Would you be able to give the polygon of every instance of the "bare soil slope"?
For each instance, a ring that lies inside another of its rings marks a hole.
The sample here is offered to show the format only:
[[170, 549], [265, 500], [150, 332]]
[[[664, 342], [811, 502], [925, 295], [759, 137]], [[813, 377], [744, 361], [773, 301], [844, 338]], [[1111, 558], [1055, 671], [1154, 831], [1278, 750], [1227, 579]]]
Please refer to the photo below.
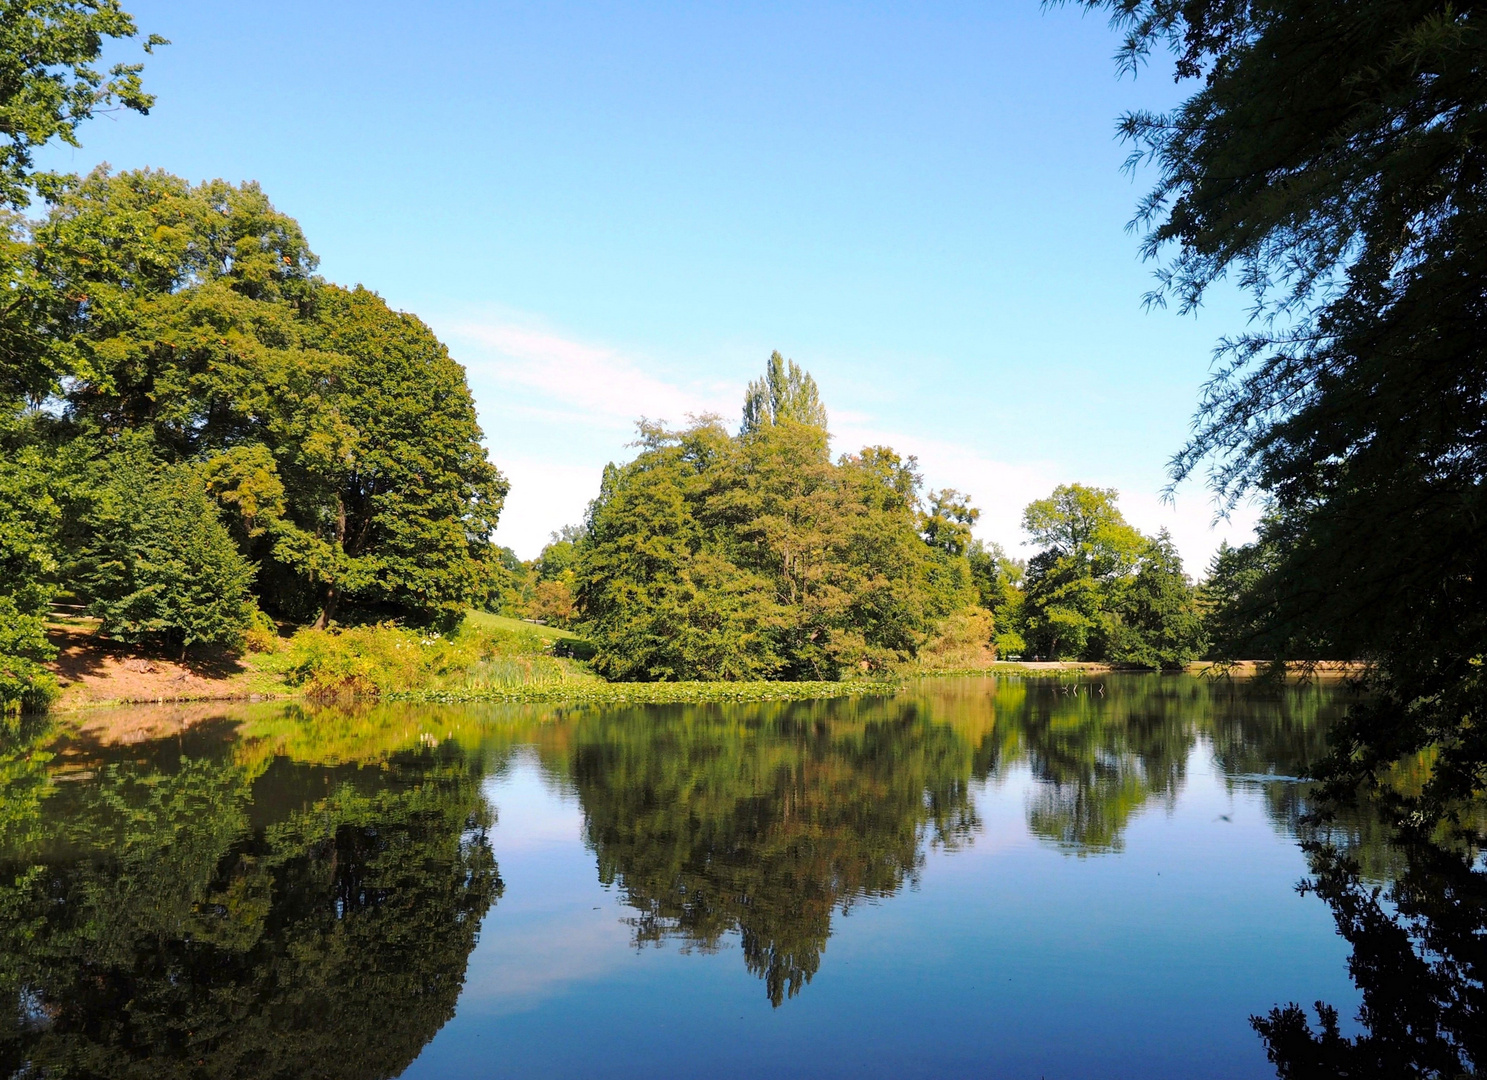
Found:
[[220, 651], [203, 651], [183, 662], [98, 636], [92, 627], [82, 624], [57, 624], [49, 628], [49, 637], [60, 653], [51, 666], [64, 691], [54, 708], [67, 709], [115, 703], [250, 699], [282, 692], [273, 679], [242, 660]]

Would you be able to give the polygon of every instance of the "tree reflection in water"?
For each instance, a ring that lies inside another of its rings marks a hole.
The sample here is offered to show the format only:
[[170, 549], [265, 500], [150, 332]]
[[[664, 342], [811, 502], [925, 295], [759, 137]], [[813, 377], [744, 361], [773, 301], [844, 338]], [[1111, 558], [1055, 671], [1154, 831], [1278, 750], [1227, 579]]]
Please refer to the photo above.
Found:
[[1330, 840], [1305, 840], [1312, 877], [1302, 886], [1329, 904], [1339, 932], [1353, 947], [1348, 969], [1363, 998], [1357, 1018], [1362, 1033], [1344, 1037], [1335, 1007], [1316, 1002], [1317, 1024], [1313, 1029], [1305, 1010], [1293, 1002], [1252, 1020], [1280, 1077], [1286, 1080], [1440, 1078], [1480, 1076], [1487, 1057], [1487, 874], [1476, 864], [1476, 846], [1463, 850], [1417, 839], [1398, 844], [1394, 861], [1404, 868], [1384, 884], [1366, 874], [1364, 862]]
[[894, 698], [639, 709], [391, 706], [345, 711], [277, 710], [265, 717], [90, 756], [36, 729], [0, 741], [0, 1076], [386, 1077], [400, 1073], [452, 1014], [481, 918], [500, 893], [480, 783], [522, 746], [535, 747], [549, 776], [576, 794], [600, 879], [621, 891], [637, 946], [669, 939], [711, 950], [736, 933], [745, 963], [777, 1007], [802, 990], [819, 970], [835, 917], [915, 883], [929, 849], [967, 844], [979, 828], [972, 787], [1027, 774], [1026, 826], [1053, 849], [1079, 857], [1119, 851], [1130, 823], [1144, 808], [1174, 805], [1194, 764], [1208, 756], [1230, 785], [1259, 793], [1279, 833], [1304, 841], [1314, 874], [1311, 890], [1334, 910], [1364, 1001], [1360, 1036], [1345, 1036], [1334, 1014], [1284, 1006], [1255, 1022], [1282, 1077], [1472, 1076], [1483, 1060], [1484, 871], [1454, 847], [1397, 844], [1378, 811], [1361, 806], [1316, 826], [1303, 776], [1320, 755], [1337, 694], [1317, 684], [1280, 690], [1157, 676], [1070, 683], [988, 679], [930, 681]]
[[[458, 753], [398, 753], [371, 770], [310, 768], [281, 758], [250, 765], [221, 754], [194, 759], [155, 745], [143, 759], [97, 763], [93, 774], [56, 787], [41, 814], [7, 821], [0, 843], [0, 991], [8, 1001], [0, 1022], [0, 1074], [9, 1076], [374, 1078], [400, 1074], [453, 1012], [481, 919], [502, 889], [487, 838], [490, 819], [474, 776]], [[12, 774], [38, 747], [24, 745], [0, 756]]]
[[626, 902], [640, 911], [633, 923], [637, 945], [677, 936], [696, 948], [711, 949], [728, 933], [738, 931], [747, 969], [761, 977], [775, 1006], [798, 992], [818, 970], [833, 914], [865, 899], [892, 895], [917, 875], [926, 842], [953, 846], [973, 831], [977, 822], [967, 789], [973, 746], [912, 702], [896, 700], [865, 702], [832, 701], [705, 710], [677, 709], [627, 715], [593, 714], [576, 724], [570, 756], [554, 763], [571, 777], [584, 810], [586, 839], [597, 855], [600, 880], [621, 887]]
[[928, 682], [916, 693], [886, 699], [618, 711], [580, 710], [543, 729], [548, 768], [577, 791], [601, 881], [618, 886], [638, 915], [631, 921], [637, 946], [672, 938], [708, 951], [737, 931], [747, 969], [761, 977], [775, 1006], [802, 990], [819, 968], [834, 916], [863, 900], [890, 896], [916, 877], [927, 847], [961, 845], [979, 828], [970, 785], [1026, 767], [1036, 780], [1026, 813], [1030, 831], [1071, 855], [1118, 851], [1131, 817], [1154, 802], [1172, 805], [1184, 784], [1188, 759], [1200, 737], [1231, 757], [1254, 778], [1301, 771], [1319, 752], [1332, 692], [1314, 685], [1277, 691], [1154, 676], [1112, 680], [1106, 685], [986, 680]]

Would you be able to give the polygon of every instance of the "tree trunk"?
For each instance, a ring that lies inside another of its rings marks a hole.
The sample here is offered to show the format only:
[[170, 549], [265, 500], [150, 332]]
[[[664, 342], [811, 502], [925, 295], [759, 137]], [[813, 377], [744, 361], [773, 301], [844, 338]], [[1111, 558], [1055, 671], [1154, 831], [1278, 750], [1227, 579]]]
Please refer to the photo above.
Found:
[[330, 583], [327, 588], [321, 610], [314, 625], [315, 629], [323, 630], [327, 628], [335, 613], [339, 597], [338, 589], [334, 583]]

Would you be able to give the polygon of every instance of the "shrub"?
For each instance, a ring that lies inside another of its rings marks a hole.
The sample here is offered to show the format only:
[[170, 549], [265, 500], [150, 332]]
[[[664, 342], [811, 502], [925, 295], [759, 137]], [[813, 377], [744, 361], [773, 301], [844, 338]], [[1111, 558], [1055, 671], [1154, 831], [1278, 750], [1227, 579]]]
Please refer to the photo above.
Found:
[[270, 653], [278, 651], [281, 644], [277, 627], [269, 617], [255, 606], [251, 613], [251, 624], [244, 633], [243, 646], [247, 651], [255, 653]]
[[89, 516], [92, 535], [85, 561], [85, 584], [93, 613], [102, 618], [102, 631], [123, 641], [178, 646], [182, 657], [193, 643], [239, 646], [255, 619], [255, 607], [248, 590], [255, 568], [240, 555], [199, 475], [187, 465], [161, 466], [143, 452], [129, 450], [109, 458], [110, 477]]
[[43, 620], [38, 616], [22, 613], [11, 598], [0, 594], [0, 714], [40, 710], [56, 697], [59, 688], [55, 676], [44, 666], [44, 662], [56, 656], [56, 650], [47, 639]]
[[991, 644], [993, 621], [990, 613], [980, 607], [972, 607], [953, 614], [942, 623], [938, 633], [919, 651], [918, 666], [927, 671], [946, 671], [976, 669], [987, 667], [995, 657]]
[[461, 691], [538, 683], [556, 683], [582, 676], [579, 668], [546, 654], [544, 642], [535, 632], [464, 624], [454, 634], [444, 635], [386, 624], [359, 627], [299, 630], [271, 663], [291, 686], [303, 687], [311, 697], [371, 697], [400, 692]]

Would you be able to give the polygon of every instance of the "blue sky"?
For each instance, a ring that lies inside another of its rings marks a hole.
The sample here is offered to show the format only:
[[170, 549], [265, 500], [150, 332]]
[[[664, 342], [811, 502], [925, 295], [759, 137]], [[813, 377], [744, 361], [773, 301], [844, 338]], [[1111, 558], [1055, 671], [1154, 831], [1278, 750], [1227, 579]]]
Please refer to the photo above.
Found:
[[1165, 107], [1179, 97], [1162, 61], [1135, 80], [1118, 78], [1111, 57], [1118, 42], [1103, 19], [1023, 0], [959, 3], [745, 4], [174, 3], [128, 0], [142, 28], [173, 40], [147, 63], [146, 83], [160, 98], [150, 117], [102, 117], [83, 129], [84, 148], [44, 154], [51, 168], [159, 166], [190, 178], [257, 179], [279, 208], [299, 219], [328, 279], [364, 284], [430, 323], [467, 367], [492, 455], [514, 485], [497, 537], [530, 557], [552, 529], [579, 520], [606, 461], [625, 459], [638, 415], [681, 422], [687, 412], [716, 411], [735, 422], [745, 385], [776, 347], [817, 376], [840, 451], [882, 441], [919, 456], [928, 485], [967, 489], [984, 510], [980, 533], [1016, 549], [1021, 506], [1065, 480], [1119, 487], [1127, 516], [1146, 530], [1169, 526], [1194, 571], [1223, 537], [1247, 537], [1250, 512], [1213, 531], [1208, 494], [1191, 484], [1170, 508], [1159, 503], [1166, 461], [1183, 442], [1215, 338], [1243, 324], [1243, 304], [1220, 292], [1196, 318], [1141, 309], [1151, 272], [1124, 226], [1150, 175], [1123, 176], [1114, 119], [1130, 106]]

